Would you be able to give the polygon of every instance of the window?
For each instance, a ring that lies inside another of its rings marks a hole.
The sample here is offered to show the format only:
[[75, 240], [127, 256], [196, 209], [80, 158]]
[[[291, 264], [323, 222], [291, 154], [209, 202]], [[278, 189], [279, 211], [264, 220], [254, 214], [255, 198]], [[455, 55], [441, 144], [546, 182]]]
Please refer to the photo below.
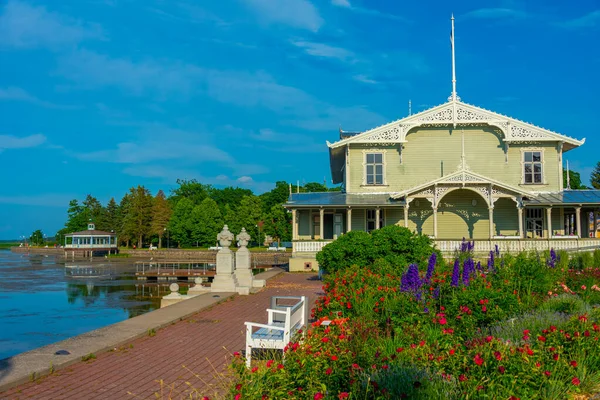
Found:
[[524, 153], [524, 184], [539, 184], [543, 183], [542, 176], [542, 153], [539, 151], [528, 151]]
[[367, 185], [384, 185], [383, 172], [384, 167], [383, 162], [383, 153], [367, 153], [366, 156], [366, 181], [365, 179]]
[[539, 238], [543, 237], [543, 210], [540, 208], [535, 208], [529, 209], [529, 207], [526, 211], [526, 222], [527, 238]]
[[[376, 210], [374, 209], [367, 209], [366, 212], [366, 228], [367, 232], [370, 232], [376, 230]], [[379, 226], [380, 228], [384, 226], [384, 211], [380, 210], [379, 222]]]

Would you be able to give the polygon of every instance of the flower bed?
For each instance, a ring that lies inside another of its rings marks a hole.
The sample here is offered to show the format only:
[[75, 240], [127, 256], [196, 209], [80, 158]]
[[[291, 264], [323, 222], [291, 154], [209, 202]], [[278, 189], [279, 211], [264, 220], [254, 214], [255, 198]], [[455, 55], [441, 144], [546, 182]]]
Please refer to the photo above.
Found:
[[254, 399], [397, 399], [404, 398], [441, 399], [489, 398], [508, 399], [565, 399], [577, 394], [588, 395], [600, 391], [600, 311], [590, 306], [600, 302], [600, 268], [569, 270], [567, 256], [554, 253], [507, 255], [492, 252], [486, 260], [473, 260], [470, 245], [465, 245], [448, 266], [440, 264], [433, 253], [426, 268], [412, 264], [397, 274], [391, 273], [388, 262], [376, 262], [370, 267], [348, 267], [329, 275], [324, 285], [325, 294], [316, 304], [312, 316], [316, 319], [303, 338], [298, 337], [285, 349], [285, 360], [268, 360], [246, 369], [240, 355], [233, 362], [236, 381], [231, 390], [232, 397]]

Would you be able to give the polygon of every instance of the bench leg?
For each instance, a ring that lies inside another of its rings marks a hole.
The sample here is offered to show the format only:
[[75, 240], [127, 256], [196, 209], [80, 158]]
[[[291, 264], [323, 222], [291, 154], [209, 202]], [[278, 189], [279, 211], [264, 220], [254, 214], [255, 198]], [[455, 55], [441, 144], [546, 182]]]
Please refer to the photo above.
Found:
[[247, 368], [250, 368], [251, 366], [251, 357], [252, 347], [248, 345], [246, 345], [246, 364]]

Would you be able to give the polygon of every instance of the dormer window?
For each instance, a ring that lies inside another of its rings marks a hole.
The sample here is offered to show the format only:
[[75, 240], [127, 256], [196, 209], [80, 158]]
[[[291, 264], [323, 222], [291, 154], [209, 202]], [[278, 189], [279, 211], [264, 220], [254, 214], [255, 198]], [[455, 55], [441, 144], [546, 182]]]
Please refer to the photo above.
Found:
[[524, 155], [524, 160], [523, 164], [524, 168], [523, 175], [524, 173], [523, 182], [526, 184], [543, 184], [543, 170], [542, 151], [525, 151], [523, 155]]
[[384, 166], [383, 153], [365, 153], [366, 159], [365, 181], [367, 185], [384, 185]]
[[88, 223], [88, 230], [95, 230], [95, 224], [93, 223]]

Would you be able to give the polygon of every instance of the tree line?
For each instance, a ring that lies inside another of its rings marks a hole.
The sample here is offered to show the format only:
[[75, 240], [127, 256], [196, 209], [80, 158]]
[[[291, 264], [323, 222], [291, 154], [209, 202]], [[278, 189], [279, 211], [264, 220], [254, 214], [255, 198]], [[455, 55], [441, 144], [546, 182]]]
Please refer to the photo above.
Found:
[[[225, 223], [235, 235], [244, 227], [256, 243], [263, 243], [266, 234], [276, 241], [290, 241], [292, 236], [291, 215], [282, 205], [288, 200], [290, 190], [288, 182], [278, 181], [272, 190], [257, 196], [250, 190], [237, 187], [216, 188], [208, 184], [203, 184], [195, 180], [177, 180], [178, 187], [172, 190], [168, 197], [161, 189], [153, 196], [148, 189], [143, 186], [131, 187], [118, 204], [113, 197], [105, 206], [89, 193], [81, 203], [76, 198], [70, 201], [65, 226], [57, 234], [58, 243], [64, 243], [64, 234], [86, 230], [89, 221], [94, 222], [96, 229], [116, 233], [120, 244], [126, 246], [135, 245], [139, 248], [152, 242], [162, 249], [167, 239], [171, 247], [206, 247], [215, 245], [217, 235]], [[340, 187], [328, 188], [323, 184], [313, 182], [294, 187], [294, 191], [307, 192], [340, 191]]]

